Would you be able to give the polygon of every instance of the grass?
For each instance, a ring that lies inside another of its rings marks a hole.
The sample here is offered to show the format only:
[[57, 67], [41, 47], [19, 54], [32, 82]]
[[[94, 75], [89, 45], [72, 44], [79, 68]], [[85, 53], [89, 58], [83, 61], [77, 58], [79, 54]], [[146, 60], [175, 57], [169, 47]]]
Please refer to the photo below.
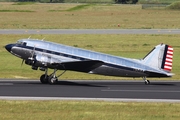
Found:
[[66, 11], [72, 11], [81, 10], [86, 8], [92, 5], [88, 4], [84, 4], [86, 5], [79, 5], [69, 9]]
[[[10, 12], [0, 12], [0, 16], [3, 16], [3, 19], [0, 19], [0, 29], [44, 29], [48, 28], [50, 29], [69, 28], [67, 29], [76, 28], [110, 28], [108, 29], [117, 28], [146, 28], [150, 29], [155, 28], [180, 28], [180, 25], [179, 11], [165, 10], [142, 10], [140, 5], [130, 6], [132, 5], [99, 5], [82, 8], [75, 11], [66, 11], [82, 4], [40, 4], [12, 5], [15, 3], [0, 3], [0, 10], [15, 10]], [[180, 104], [164, 103], [134, 103], [112, 102], [96, 102], [74, 101], [6, 101], [0, 100], [0, 119], [7, 120], [22, 120], [27, 119], [31, 120], [38, 119], [45, 119], [54, 120], [58, 119], [69, 120], [77, 120], [81, 119], [92, 120], [100, 119], [107, 120], [133, 120], [145, 119], [148, 120], [156, 119], [154, 120], [177, 120], [180, 118], [179, 111]], [[31, 35], [32, 37], [41, 39], [45, 37], [48, 40], [73, 46], [97, 51], [126, 57], [137, 58], [142, 58], [156, 45], [163, 42], [172, 45], [175, 50], [174, 54], [173, 71], [176, 75], [171, 79], [180, 79], [179, 62], [180, 57], [179, 54], [180, 51], [179, 40], [180, 35], [42, 35]], [[7, 52], [4, 48], [5, 44], [16, 42], [16, 40], [29, 37], [29, 35], [22, 34], [24, 35], [0, 35], [1, 40], [0, 49], [0, 78], [28, 78], [38, 79], [42, 72], [31, 70], [30, 66], [24, 65], [21, 68], [21, 60]], [[122, 78], [109, 77], [72, 72], [68, 72], [59, 79], [126, 79]], [[28, 11], [26, 12], [15, 12], [16, 10], [23, 11]], [[58, 12], [48, 12], [52, 10]], [[31, 10], [36, 12], [27, 12]], [[120, 27], [116, 26], [120, 23]]]
[[[114, 55], [132, 58], [140, 59], [144, 57], [153, 47], [161, 43], [165, 43], [170, 45], [174, 47], [173, 70], [172, 72], [176, 74], [176, 75], [171, 78], [166, 78], [168, 79], [162, 78], [155, 78], [155, 80], [165, 80], [180, 79], [180, 66], [179, 61], [180, 57], [179, 54], [180, 50], [179, 39], [180, 35], [91, 35], [86, 34], [82, 35], [31, 35], [32, 39], [33, 38], [41, 39], [45, 37], [46, 39], [47, 40], [59, 43], [77, 47], [96, 51]], [[39, 79], [39, 76], [44, 73], [40, 71], [35, 71], [31, 70], [31, 67], [26, 65], [21, 66], [21, 59], [17, 58], [18, 57], [13, 56], [2, 47], [9, 43], [14, 43], [19, 39], [24, 38], [28, 38], [30, 35], [26, 35], [22, 34], [24, 35], [0, 35], [1, 40], [0, 51], [0, 56], [1, 60], [0, 65], [0, 69], [1, 75], [0, 73], [0, 78], [14, 78]], [[68, 71], [64, 75], [59, 78], [62, 79], [105, 79], [109, 80], [114, 79], [133, 79], [131, 78], [111, 77], [105, 76], [85, 74], [85, 73], [72, 72]], [[60, 70], [59, 73], [61, 72]]]
[[[63, 0], [55, 1], [56, 0], [52, 1], [55, 3], [59, 2], [60, 3], [101, 3], [99, 4], [108, 3], [115, 3], [115, 1], [113, 0]], [[33, 4], [37, 2], [43, 3], [48, 3], [51, 1], [49, 0], [38, 0], [40, 1], [35, 0], [36, 2], [16, 2], [18, 5], [22, 5]], [[8, 0], [8, 2], [14, 2], [18, 0], [16, 0]], [[7, 0], [0, 0], [0, 2], [7, 2]]]
[[35, 11], [25, 10], [0, 10], [0, 12], [33, 12]]
[[170, 4], [174, 2], [180, 1], [180, 0], [139, 0], [138, 3], [145, 4]]
[[113, 102], [96, 102], [90, 101], [92, 102], [80, 101], [5, 101], [1, 100], [0, 103], [1, 108], [0, 111], [0, 119], [7, 120], [23, 120], [25, 119], [32, 120], [36, 119], [41, 120], [47, 119], [45, 120], [57, 120], [61, 119], [66, 120], [100, 120], [155, 120], [179, 120], [180, 114], [179, 115], [180, 109], [179, 110], [180, 104], [170, 103], [145, 103]]
[[169, 9], [180, 10], [180, 0], [179, 2], [175, 2], [168, 6], [167, 8]]
[[94, 5], [96, 4], [81, 4], [83, 5], [78, 5], [68, 9], [64, 10], [48, 10], [51, 12], [58, 12], [69, 11], [69, 12], [73, 11], [82, 10]]
[[[65, 3], [115, 3], [114, 0], [61, 0]], [[153, 3], [158, 4], [156, 3], [161, 4], [170, 4], [177, 1], [180, 1], [180, 0], [138, 0], [139, 2], [138, 3], [142, 4], [146, 4], [150, 3], [155, 4]], [[35, 2], [18, 2], [16, 3], [21, 5], [24, 4], [26, 5], [27, 4], [32, 4]], [[48, 0], [41, 0], [38, 2], [47, 3], [50, 1]], [[1, 2], [7, 2], [7, 0], [1, 0], [0, 1]], [[8, 0], [10, 2], [17, 1], [15, 0]]]
[[[159, 28], [166, 29], [164, 28], [175, 29], [180, 28], [180, 24], [179, 23], [180, 19], [178, 10], [163, 9], [161, 10], [142, 9], [142, 5], [128, 5], [106, 4], [97, 4], [93, 5], [87, 4], [57, 4], [39, 3], [23, 5], [12, 5], [15, 3], [6, 2], [2, 2], [0, 6], [0, 16], [3, 16], [3, 19], [0, 19], [0, 28], [3, 29], [86, 29], [91, 29], [89, 28], [98, 29], [135, 29], [133, 28], [142, 29], [161, 29]], [[28, 11], [26, 12], [15, 12], [17, 11]], [[12, 12], [5, 12], [10, 11]], [[35, 12], [28, 12], [33, 11]]]
[[112, 0], [64, 0], [65, 3], [114, 3], [114, 1]]
[[37, 3], [35, 2], [16, 2], [12, 5], [31, 5]]
[[[3, 29], [47, 29], [45, 28], [54, 29], [65, 28], [69, 29], [82, 28], [92, 28], [96, 29], [103, 28], [113, 29], [130, 28], [143, 28], [147, 29], [158, 28], [180, 28], [179, 20], [180, 21], [179, 15], [179, 11], [173, 10], [142, 10], [140, 5], [121, 5], [97, 4], [93, 5], [89, 4], [51, 4], [43, 3], [45, 4], [37, 3], [33, 4], [17, 5], [12, 5], [15, 3], [7, 2], [1, 4], [0, 10], [15, 10], [11, 12], [0, 12], [0, 16], [3, 16], [3, 19], [0, 19], [0, 28]], [[135, 58], [142, 58], [156, 45], [162, 42], [174, 46], [175, 50], [175, 54], [173, 66], [173, 71], [176, 75], [171, 79], [180, 79], [179, 65], [178, 62], [179, 57], [178, 53], [179, 51], [178, 40], [179, 35], [31, 35], [32, 37], [41, 39], [45, 37], [48, 40], [57, 42], [73, 46], [97, 51], [120, 56]], [[2, 66], [0, 69], [1, 73], [0, 78], [29, 78], [38, 79], [42, 72], [32, 71], [29, 66], [23, 65], [21, 68], [21, 60], [13, 56], [6, 52], [4, 48], [1, 48], [0, 51], [1, 61], [0, 66]], [[119, 79], [121, 78], [108, 77], [70, 72], [68, 72], [60, 79]], [[24, 38], [28, 38], [30, 35], [1, 35], [1, 47], [9, 43], [15, 42], [17, 39]], [[36, 11], [34, 12], [13, 12], [17, 10], [22, 11]], [[55, 10], [55, 12], [48, 12], [51, 10]], [[62, 10], [60, 11], [56, 11], [57, 10]], [[117, 25], [120, 24], [120, 27]]]

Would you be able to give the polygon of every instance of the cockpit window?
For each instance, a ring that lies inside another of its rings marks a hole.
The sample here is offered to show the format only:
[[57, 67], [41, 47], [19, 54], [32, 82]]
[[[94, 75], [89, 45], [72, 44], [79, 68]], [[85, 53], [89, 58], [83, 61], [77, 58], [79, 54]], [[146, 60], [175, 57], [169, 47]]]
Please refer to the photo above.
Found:
[[17, 45], [27, 46], [26, 45], [27, 43], [26, 42], [18, 41], [17, 40]]
[[24, 41], [22, 45], [25, 46], [26, 46], [27, 43], [25, 42]]

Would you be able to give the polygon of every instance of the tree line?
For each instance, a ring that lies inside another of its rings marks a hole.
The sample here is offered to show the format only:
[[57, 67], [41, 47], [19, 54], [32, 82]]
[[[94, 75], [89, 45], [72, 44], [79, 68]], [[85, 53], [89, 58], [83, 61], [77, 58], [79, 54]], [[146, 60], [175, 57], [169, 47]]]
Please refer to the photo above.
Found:
[[[117, 4], [135, 4], [139, 1], [137, 0], [115, 0], [113, 1]], [[16, 0], [19, 2], [44, 2], [46, 1], [40, 0]], [[48, 0], [50, 1], [46, 0], [47, 2], [54, 3], [63, 3], [66, 1], [64, 0]]]
[[135, 4], [139, 1], [137, 0], [115, 0], [115, 3], [122, 4]]

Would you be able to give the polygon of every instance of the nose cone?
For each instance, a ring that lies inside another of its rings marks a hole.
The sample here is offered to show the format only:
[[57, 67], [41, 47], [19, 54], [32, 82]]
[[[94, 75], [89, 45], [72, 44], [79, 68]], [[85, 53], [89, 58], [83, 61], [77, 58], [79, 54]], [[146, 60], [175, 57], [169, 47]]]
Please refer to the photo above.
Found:
[[7, 51], [11, 52], [11, 50], [14, 45], [15, 44], [9, 44], [5, 46], [5, 47]]

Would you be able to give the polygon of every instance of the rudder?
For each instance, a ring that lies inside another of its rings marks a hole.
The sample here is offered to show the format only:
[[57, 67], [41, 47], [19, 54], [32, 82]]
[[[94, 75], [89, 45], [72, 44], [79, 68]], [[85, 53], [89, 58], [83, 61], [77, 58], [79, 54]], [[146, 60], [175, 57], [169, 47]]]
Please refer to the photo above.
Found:
[[154, 68], [163, 70], [169, 72], [172, 70], [172, 66], [173, 54], [173, 48], [170, 46], [165, 44], [161, 44], [159, 45], [158, 45], [150, 52], [144, 57], [142, 61], [143, 61], [143, 63], [149, 66]]
[[172, 70], [172, 66], [173, 54], [173, 48], [171, 46], [165, 45], [165, 49], [162, 63], [161, 68], [165, 70], [170, 72]]

